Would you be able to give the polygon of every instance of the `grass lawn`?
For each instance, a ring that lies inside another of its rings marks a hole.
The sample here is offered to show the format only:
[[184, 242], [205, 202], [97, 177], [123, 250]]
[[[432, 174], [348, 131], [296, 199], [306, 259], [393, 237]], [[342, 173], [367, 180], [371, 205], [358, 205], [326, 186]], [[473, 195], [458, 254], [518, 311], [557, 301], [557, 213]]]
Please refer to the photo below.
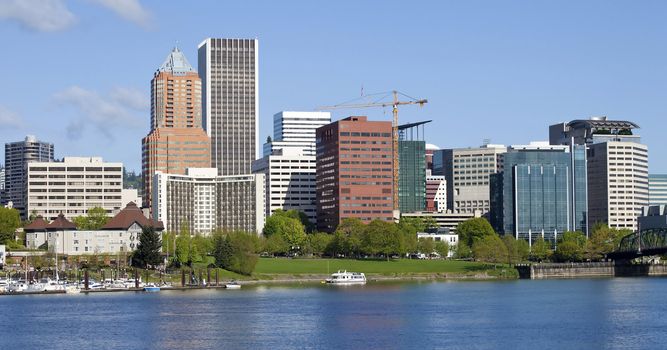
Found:
[[476, 262], [445, 260], [431, 260], [399, 259], [387, 261], [344, 259], [300, 259], [278, 258], [260, 258], [255, 269], [255, 274], [329, 274], [341, 270], [345, 270], [370, 274], [430, 273], [467, 273], [485, 270], [493, 267]]

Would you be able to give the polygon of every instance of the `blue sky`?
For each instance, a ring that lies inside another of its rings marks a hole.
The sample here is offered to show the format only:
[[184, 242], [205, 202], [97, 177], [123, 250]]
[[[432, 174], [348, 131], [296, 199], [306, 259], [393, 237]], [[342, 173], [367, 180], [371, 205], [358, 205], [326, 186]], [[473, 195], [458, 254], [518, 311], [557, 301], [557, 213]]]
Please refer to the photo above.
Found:
[[[637, 122], [644, 142], [649, 146], [650, 172], [667, 172], [665, 125], [667, 98], [667, 2], [655, 1], [325, 1], [264, 1], [0, 0], [0, 143], [21, 140], [28, 133], [55, 144], [56, 156], [101, 156], [110, 161], [123, 161], [128, 169], [140, 169], [141, 139], [148, 132], [150, 79], [176, 42], [195, 66], [197, 45], [206, 37], [257, 37], [260, 42], [260, 141], [271, 133], [272, 114], [282, 110], [312, 110], [317, 106], [337, 104], [359, 96], [363, 85], [365, 94], [396, 89], [414, 97], [430, 100], [424, 108], [409, 106], [400, 109], [401, 122], [434, 119], [426, 133], [426, 141], [444, 147], [479, 146], [484, 138], [500, 144], [522, 144], [534, 140], [547, 140], [549, 124], [600, 115]], [[389, 108], [333, 112], [334, 120], [352, 114], [390, 120]]]

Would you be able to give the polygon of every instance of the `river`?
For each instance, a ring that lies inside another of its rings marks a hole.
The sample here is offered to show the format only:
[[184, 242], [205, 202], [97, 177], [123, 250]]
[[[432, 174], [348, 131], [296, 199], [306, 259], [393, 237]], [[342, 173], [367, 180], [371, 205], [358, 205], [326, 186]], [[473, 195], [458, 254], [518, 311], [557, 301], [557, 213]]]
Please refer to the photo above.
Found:
[[245, 286], [238, 291], [211, 290], [105, 293], [70, 295], [29, 295], [0, 297], [0, 349], [349, 349], [654, 349], [667, 347], [667, 278], [616, 278], [609, 279], [486, 281], [473, 282], [370, 283], [365, 286], [340, 287], [315, 284], [295, 286]]

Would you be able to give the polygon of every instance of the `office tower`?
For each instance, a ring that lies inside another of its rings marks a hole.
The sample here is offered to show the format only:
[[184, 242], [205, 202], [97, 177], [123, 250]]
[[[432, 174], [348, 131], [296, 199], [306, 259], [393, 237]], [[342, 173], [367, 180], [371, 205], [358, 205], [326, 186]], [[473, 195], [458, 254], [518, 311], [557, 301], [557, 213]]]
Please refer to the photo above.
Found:
[[24, 141], [5, 143], [5, 188], [8, 201], [12, 202], [14, 208], [18, 210], [23, 220], [28, 219], [28, 214], [25, 207], [26, 195], [27, 164], [34, 161], [47, 162], [54, 160], [54, 148], [53, 144], [39, 141], [35, 136], [28, 135]]
[[283, 111], [274, 115], [273, 120], [273, 137], [270, 142], [265, 143], [263, 149], [263, 156], [269, 155], [285, 147], [302, 149], [305, 156], [315, 156], [316, 138], [315, 133], [316, 129], [331, 122], [331, 116], [329, 112], [309, 112]]
[[5, 168], [1, 166], [0, 167], [0, 207], [6, 205], [7, 199], [6, 200], [5, 187]]
[[346, 118], [317, 129], [316, 179], [317, 183], [317, 230], [327, 232], [333, 232], [343, 218], [358, 218], [367, 223], [375, 219], [393, 221], [393, 171], [392, 126], [391, 122], [379, 121], [368, 121], [366, 116]]
[[[491, 175], [491, 222], [498, 234], [511, 234], [517, 239], [526, 239], [530, 244], [539, 238], [556, 242], [565, 231], [579, 231], [588, 234], [585, 181], [586, 183], [585, 147], [578, 145], [567, 146], [563, 145], [552, 145], [545, 142], [521, 146], [511, 146], [503, 156], [503, 167], [501, 172]], [[577, 190], [577, 186], [582, 186], [582, 190]]]
[[316, 167], [315, 147], [316, 143], [316, 129], [330, 123], [331, 119], [329, 112], [281, 112], [274, 115], [274, 136], [271, 142], [267, 142], [264, 146], [264, 157], [253, 162], [252, 167], [253, 173], [261, 173], [265, 175], [266, 206], [265, 211], [267, 217], [278, 209], [287, 210], [295, 210], [305, 213], [312, 223], [316, 223], [316, 179], [315, 175]]
[[667, 205], [667, 174], [649, 174], [649, 205], [653, 206], [658, 205]]
[[258, 97], [258, 41], [254, 39], [223, 39], [207, 38], [198, 47], [198, 68], [203, 87], [202, 93], [203, 109], [203, 126], [211, 140], [211, 167], [218, 168], [218, 175], [243, 175], [251, 173], [251, 163], [259, 157], [258, 127], [259, 129]]
[[550, 140], [551, 144], [570, 144], [585, 145], [587, 149], [587, 162], [588, 176], [587, 180], [588, 196], [589, 228], [598, 223], [605, 223], [614, 228], [637, 230], [637, 217], [642, 213], [642, 208], [649, 204], [648, 149], [646, 145], [641, 144], [641, 137], [633, 133], [639, 126], [633, 122], [610, 120], [605, 117], [595, 117], [587, 120], [574, 120], [568, 123], [555, 124], [549, 127]]
[[444, 176], [431, 175], [426, 177], [426, 198], [425, 211], [432, 212], [446, 212], [447, 208], [447, 193], [446, 191], [447, 187], [447, 183]]
[[104, 162], [100, 157], [65, 157], [62, 161], [50, 162], [30, 162], [27, 166], [27, 200], [26, 204], [27, 212], [42, 217], [47, 220], [54, 220], [61, 214], [71, 220], [78, 216], [86, 215], [88, 209], [99, 207], [104, 208], [109, 216], [118, 213], [124, 204], [122, 200], [122, 183], [123, 163]]
[[401, 213], [423, 211], [426, 204], [426, 163], [425, 148], [426, 144], [423, 139], [424, 131], [424, 125], [431, 121], [420, 122], [402, 125], [398, 126], [399, 134], [398, 149], [399, 157], [399, 210]]
[[201, 82], [196, 71], [188, 62], [185, 56], [178, 48], [174, 48], [163, 63], [155, 73], [151, 83], [151, 131], [142, 141], [142, 172], [144, 187], [143, 198], [144, 206], [150, 208], [152, 198], [151, 183], [153, 174], [157, 171], [175, 174], [185, 174], [186, 168], [191, 167], [210, 167], [210, 140], [202, 128], [201, 105]]
[[436, 145], [427, 143], [425, 148], [426, 168], [426, 175], [428, 176], [433, 175], [433, 157], [436, 151], [440, 150], [440, 148]]
[[154, 220], [163, 222], [168, 231], [177, 232], [184, 228], [188, 229], [190, 233], [196, 233], [209, 234], [218, 228], [227, 231], [242, 230], [247, 232], [260, 233], [264, 226], [264, 175], [260, 174], [225, 176], [218, 176], [216, 168], [188, 168], [185, 175], [168, 174], [157, 171], [154, 176], [154, 198], [152, 211]]
[[489, 192], [489, 175], [496, 173], [502, 166], [501, 155], [506, 152], [506, 146], [489, 144], [476, 148], [443, 149], [435, 152], [433, 158], [433, 175], [445, 176], [447, 183], [447, 208], [454, 213], [473, 213], [478, 212], [482, 215], [486, 215], [490, 211]]

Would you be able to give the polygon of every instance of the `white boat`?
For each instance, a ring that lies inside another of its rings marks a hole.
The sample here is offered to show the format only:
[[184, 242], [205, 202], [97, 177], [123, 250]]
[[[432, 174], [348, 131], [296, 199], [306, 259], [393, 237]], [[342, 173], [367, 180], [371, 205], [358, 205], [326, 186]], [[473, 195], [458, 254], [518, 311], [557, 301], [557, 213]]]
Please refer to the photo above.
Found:
[[241, 285], [239, 283], [232, 281], [234, 282], [232, 282], [225, 284], [225, 288], [228, 289], [241, 289]]
[[27, 287], [27, 283], [23, 280], [11, 280], [6, 289], [6, 292], [11, 293], [20, 293], [24, 292]]
[[27, 287], [22, 291], [25, 293], [31, 293], [44, 292], [46, 289], [46, 285], [42, 283], [34, 282], [36, 283], [31, 283], [27, 285]]
[[158, 292], [161, 290], [160, 286], [157, 285], [152, 283], [147, 283], [143, 288], [144, 291], [149, 292]]
[[5, 293], [7, 290], [8, 285], [9, 287], [9, 282], [4, 278], [0, 278], [0, 293]]
[[65, 289], [63, 284], [58, 283], [58, 281], [50, 279], [51, 278], [44, 278], [40, 279], [39, 283], [45, 286], [45, 291], [64, 291]]
[[353, 272], [341, 271], [340, 270], [337, 272], [332, 274], [330, 278], [326, 279], [326, 283], [340, 285], [362, 284], [366, 284], [366, 278], [364, 273]]
[[68, 294], [79, 294], [81, 291], [80, 287], [78, 285], [74, 284], [70, 285], [67, 285], [65, 288], [65, 293]]

